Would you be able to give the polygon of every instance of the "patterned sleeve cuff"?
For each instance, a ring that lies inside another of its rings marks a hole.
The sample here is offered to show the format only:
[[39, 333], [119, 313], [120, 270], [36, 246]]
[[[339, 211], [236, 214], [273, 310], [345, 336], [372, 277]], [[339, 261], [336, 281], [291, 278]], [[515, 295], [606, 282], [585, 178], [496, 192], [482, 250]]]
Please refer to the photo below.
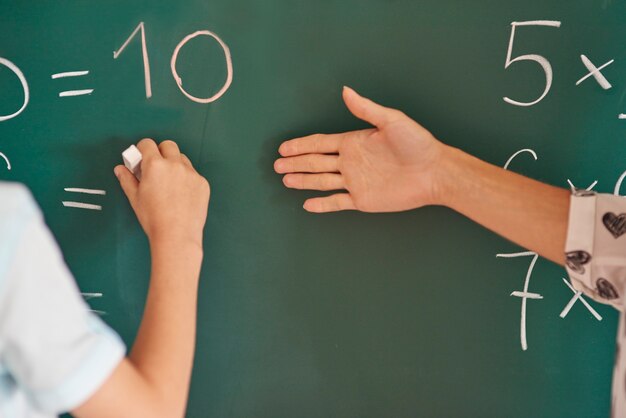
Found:
[[626, 275], [626, 201], [624, 197], [585, 191], [575, 191], [571, 197], [566, 245], [566, 269], [575, 288], [598, 302], [610, 304], [619, 310], [623, 310], [622, 297]]

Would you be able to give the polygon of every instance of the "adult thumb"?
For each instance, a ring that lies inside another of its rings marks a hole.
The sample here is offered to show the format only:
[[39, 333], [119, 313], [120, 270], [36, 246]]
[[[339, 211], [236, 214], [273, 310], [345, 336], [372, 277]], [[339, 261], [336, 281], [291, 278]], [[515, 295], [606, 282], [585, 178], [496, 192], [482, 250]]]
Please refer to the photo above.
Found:
[[138, 181], [134, 175], [123, 165], [119, 165], [114, 168], [114, 172], [119, 181], [122, 188], [125, 194], [129, 200], [132, 206], [138, 187]]
[[397, 120], [402, 116], [401, 112], [395, 109], [385, 107], [376, 103], [371, 100], [361, 96], [354, 90], [344, 85], [343, 92], [343, 98], [346, 105], [352, 114], [358, 118], [370, 123], [375, 126], [381, 128], [389, 123]]

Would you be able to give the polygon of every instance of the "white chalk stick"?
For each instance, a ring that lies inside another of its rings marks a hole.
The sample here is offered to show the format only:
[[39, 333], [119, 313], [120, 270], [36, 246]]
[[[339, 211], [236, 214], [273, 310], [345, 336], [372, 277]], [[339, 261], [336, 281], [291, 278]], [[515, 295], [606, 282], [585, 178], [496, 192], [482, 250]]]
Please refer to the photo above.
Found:
[[122, 153], [122, 157], [124, 162], [124, 165], [135, 175], [138, 180], [141, 180], [141, 168], [142, 154], [135, 145], [132, 145]]

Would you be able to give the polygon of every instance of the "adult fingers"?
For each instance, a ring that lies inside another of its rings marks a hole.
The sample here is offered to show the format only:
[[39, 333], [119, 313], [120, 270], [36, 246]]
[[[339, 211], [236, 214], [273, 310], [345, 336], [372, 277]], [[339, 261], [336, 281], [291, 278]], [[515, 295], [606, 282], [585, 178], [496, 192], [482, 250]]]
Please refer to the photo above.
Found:
[[292, 139], [282, 143], [279, 148], [279, 153], [284, 157], [315, 153], [326, 154], [338, 153], [340, 142], [346, 134], [331, 134], [327, 135], [323, 134], [316, 134], [308, 136]]
[[292, 157], [277, 159], [274, 164], [274, 168], [277, 173], [281, 174], [299, 172], [317, 173], [328, 172], [338, 172], [338, 156], [334, 155], [314, 154], [308, 154]]
[[381, 128], [390, 123], [396, 121], [402, 117], [403, 113], [395, 109], [385, 107], [376, 103], [371, 100], [361, 96], [352, 89], [348, 87], [344, 87], [343, 92], [343, 98], [346, 105], [352, 114], [358, 118], [370, 123], [375, 126]]
[[181, 153], [177, 144], [173, 141], [169, 140], [166, 140], [161, 142], [158, 146], [160, 152], [163, 157], [170, 159], [174, 159], [179, 158]]
[[348, 193], [339, 193], [326, 197], [307, 199], [304, 204], [304, 209], [313, 213], [324, 213], [348, 210], [356, 210], [356, 208], [352, 198]]
[[324, 191], [345, 189], [345, 183], [342, 175], [340, 174], [329, 173], [319, 174], [299, 174], [288, 174], [283, 177], [283, 182], [286, 187], [303, 190], [317, 190]]

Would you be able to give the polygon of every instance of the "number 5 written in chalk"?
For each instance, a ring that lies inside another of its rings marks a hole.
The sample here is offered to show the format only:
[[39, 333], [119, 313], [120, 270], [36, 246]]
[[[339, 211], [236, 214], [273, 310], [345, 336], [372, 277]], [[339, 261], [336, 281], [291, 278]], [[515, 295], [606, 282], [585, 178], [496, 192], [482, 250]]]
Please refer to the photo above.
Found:
[[551, 87], [553, 76], [552, 67], [549, 61], [541, 55], [533, 54], [522, 55], [512, 59], [512, 52], [516, 28], [519, 26], [543, 26], [559, 28], [562, 22], [558, 21], [539, 20], [537, 21], [511, 22], [511, 33], [505, 64], [505, 70], [513, 63], [523, 61], [533, 61], [539, 64], [542, 68], [545, 74], [546, 82], [544, 90], [540, 97], [531, 102], [520, 102], [504, 96], [503, 100], [511, 105], [522, 106], [531, 106], [537, 104], [546, 97]]

